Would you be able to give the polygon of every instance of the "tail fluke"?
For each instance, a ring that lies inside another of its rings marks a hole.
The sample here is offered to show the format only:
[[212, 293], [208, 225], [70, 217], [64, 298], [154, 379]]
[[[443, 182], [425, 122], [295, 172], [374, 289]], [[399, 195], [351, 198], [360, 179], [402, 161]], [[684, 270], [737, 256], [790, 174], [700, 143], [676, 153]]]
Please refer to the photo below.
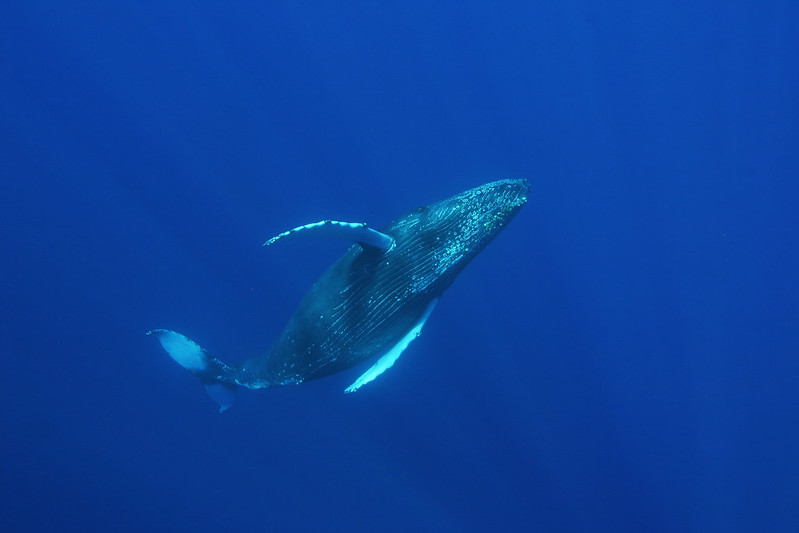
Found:
[[235, 402], [237, 397], [237, 386], [233, 384], [215, 381], [213, 382], [204, 382], [204, 387], [209, 396], [216, 402], [219, 407], [219, 412], [221, 413], [225, 412], [231, 408]]
[[201, 380], [208, 394], [219, 406], [220, 412], [225, 412], [235, 403], [237, 388], [235, 384], [224, 382], [219, 378], [230, 368], [211, 355], [198, 344], [179, 333], [164, 329], [150, 330], [146, 335], [151, 335], [158, 339], [161, 345], [170, 357]]

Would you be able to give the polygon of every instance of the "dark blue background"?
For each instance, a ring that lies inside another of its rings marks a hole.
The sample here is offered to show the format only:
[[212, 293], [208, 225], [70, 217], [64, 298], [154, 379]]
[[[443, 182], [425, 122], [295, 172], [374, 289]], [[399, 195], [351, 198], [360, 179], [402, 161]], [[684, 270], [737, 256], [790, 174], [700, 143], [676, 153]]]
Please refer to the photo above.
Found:
[[[799, 526], [799, 250], [799, 53], [796, 2], [566, 2], [470, 3], [161, 2], [148, 4], [15, 2], [0, 9], [0, 306], [0, 501], [2, 531], [293, 530], [795, 531]], [[174, 364], [144, 332], [157, 326], [179, 330], [226, 360], [252, 355], [271, 344], [305, 290], [346, 245], [309, 239], [262, 250], [263, 239], [297, 224], [330, 218], [382, 224], [398, 214], [492, 179], [523, 176], [532, 183], [531, 201], [505, 232], [469, 267], [442, 300], [421, 336], [390, 371], [355, 395], [341, 394], [358, 370], [294, 388], [243, 393], [231, 413], [219, 415], [194, 378]]]

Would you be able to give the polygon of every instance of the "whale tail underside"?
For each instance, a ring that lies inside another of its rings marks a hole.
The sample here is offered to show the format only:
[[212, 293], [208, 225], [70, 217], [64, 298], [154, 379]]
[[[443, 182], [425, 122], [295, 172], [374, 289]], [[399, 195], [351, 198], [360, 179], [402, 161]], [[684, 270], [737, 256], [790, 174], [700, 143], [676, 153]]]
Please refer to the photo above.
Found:
[[235, 403], [238, 387], [234, 384], [220, 380], [230, 369], [226, 364], [211, 355], [195, 342], [181, 334], [174, 331], [163, 329], [155, 329], [146, 333], [155, 337], [170, 357], [187, 370], [199, 378], [210, 397], [218, 404], [220, 412], [225, 412]]

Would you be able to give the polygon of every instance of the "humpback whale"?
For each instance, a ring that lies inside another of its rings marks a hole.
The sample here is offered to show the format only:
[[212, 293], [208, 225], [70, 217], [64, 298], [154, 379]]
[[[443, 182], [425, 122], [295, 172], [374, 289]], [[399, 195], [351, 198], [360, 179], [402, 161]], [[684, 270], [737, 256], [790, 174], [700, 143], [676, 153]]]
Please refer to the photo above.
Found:
[[180, 333], [165, 329], [148, 331], [176, 362], [199, 378], [222, 413], [233, 405], [238, 387], [256, 389], [298, 384], [346, 370], [370, 359], [378, 359], [344, 391], [352, 393], [391, 367], [407, 347], [419, 334], [440, 297], [466, 265], [494, 239], [526, 203], [529, 192], [529, 183], [522, 179], [495, 181], [463, 192], [445, 200], [415, 209], [376, 230], [364, 224], [329, 220], [303, 225], [277, 235], [263, 244], [269, 246], [283, 239], [317, 235], [354, 241], [344, 255], [328, 268], [305, 295], [280, 336], [266, 353], [235, 363], [225, 363]]

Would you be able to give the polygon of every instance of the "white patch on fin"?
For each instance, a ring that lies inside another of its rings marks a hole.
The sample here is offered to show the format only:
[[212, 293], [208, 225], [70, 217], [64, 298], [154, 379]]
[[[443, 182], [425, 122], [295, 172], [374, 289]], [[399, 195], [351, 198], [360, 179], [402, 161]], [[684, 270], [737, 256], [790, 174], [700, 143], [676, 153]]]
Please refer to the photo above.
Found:
[[207, 369], [210, 357], [203, 348], [191, 340], [179, 333], [170, 330], [162, 329], [158, 329], [147, 332], [147, 335], [154, 335], [159, 341], [165, 351], [178, 363], [184, 368], [192, 372], [199, 372]]
[[345, 389], [345, 393], [350, 393], [356, 391], [362, 386], [372, 381], [392, 366], [411, 342], [420, 335], [422, 328], [439, 299], [435, 299], [430, 302], [425, 310], [423, 315], [417, 323], [398, 343], [382, 356], [378, 360], [378, 361], [363, 374], [351, 385]]
[[366, 223], [352, 223], [330, 220], [326, 220], [318, 222], [307, 224], [292, 229], [282, 233], [266, 241], [263, 246], [268, 246], [284, 238], [297, 235], [317, 235], [336, 238], [363, 244], [385, 251], [393, 246], [394, 242], [392, 237], [368, 227]]

